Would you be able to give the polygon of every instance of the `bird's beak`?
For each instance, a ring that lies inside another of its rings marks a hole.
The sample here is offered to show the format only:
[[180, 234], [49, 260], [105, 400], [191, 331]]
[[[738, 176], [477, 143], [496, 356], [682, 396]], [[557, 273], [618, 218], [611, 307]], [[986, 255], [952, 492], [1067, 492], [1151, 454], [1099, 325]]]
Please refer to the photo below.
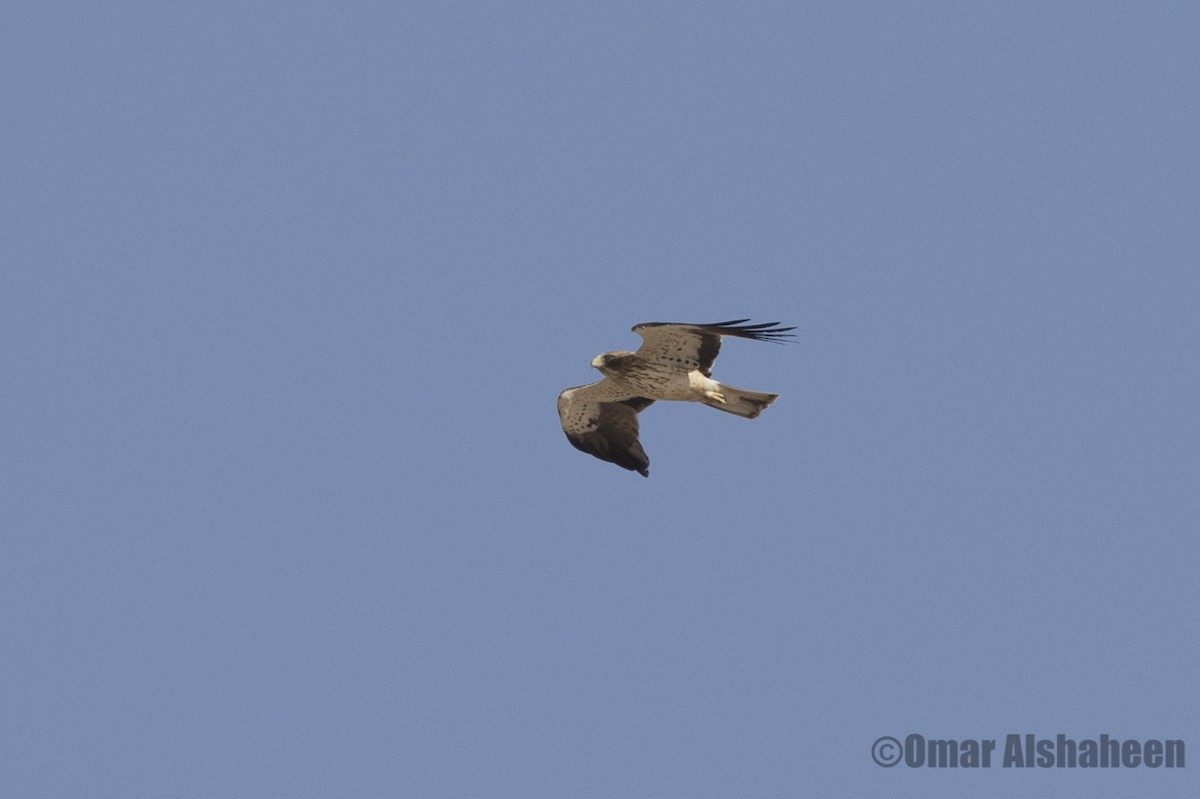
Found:
[[604, 362], [603, 356], [596, 356], [592, 362], [592, 366], [596, 368], [600, 368]]

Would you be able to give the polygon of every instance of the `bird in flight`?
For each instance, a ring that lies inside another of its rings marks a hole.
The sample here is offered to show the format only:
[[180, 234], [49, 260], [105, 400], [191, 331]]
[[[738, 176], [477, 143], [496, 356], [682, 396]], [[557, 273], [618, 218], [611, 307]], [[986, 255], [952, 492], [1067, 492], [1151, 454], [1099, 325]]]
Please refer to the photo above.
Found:
[[730, 386], [712, 379], [711, 370], [725, 336], [776, 342], [787, 341], [795, 327], [778, 327], [779, 323], [748, 324], [748, 318], [711, 324], [641, 323], [631, 329], [644, 340], [637, 352], [616, 351], [603, 353], [591, 362], [604, 376], [600, 381], [563, 390], [556, 402], [563, 430], [573, 447], [648, 478], [649, 459], [639, 440], [638, 413], [657, 400], [693, 401], [746, 418], [754, 419], [780, 395], [753, 391]]

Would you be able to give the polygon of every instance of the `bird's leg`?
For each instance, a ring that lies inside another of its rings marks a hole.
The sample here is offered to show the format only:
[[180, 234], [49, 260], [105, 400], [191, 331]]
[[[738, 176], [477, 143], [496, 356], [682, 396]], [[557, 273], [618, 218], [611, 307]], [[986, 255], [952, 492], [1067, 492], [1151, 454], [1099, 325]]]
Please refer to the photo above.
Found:
[[714, 390], [705, 390], [703, 395], [707, 398], [722, 404], [726, 404], [726, 398], [722, 393]]

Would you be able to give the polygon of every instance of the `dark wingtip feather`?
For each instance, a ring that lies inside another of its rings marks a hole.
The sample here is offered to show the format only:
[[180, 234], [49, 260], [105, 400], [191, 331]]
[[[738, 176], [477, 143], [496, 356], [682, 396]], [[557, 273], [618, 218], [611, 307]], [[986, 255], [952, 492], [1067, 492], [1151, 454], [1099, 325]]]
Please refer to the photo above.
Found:
[[778, 343], [785, 343], [787, 339], [793, 338], [794, 334], [787, 332], [797, 329], [793, 326], [779, 327], [779, 322], [748, 324], [749, 319], [738, 319], [698, 326], [722, 335], [729, 335], [761, 341], [772, 341]]
[[778, 327], [779, 322], [748, 324], [749, 319], [735, 319], [722, 322], [702, 324], [675, 322], [653, 322], [641, 323], [631, 328], [636, 333], [642, 328], [664, 327], [671, 326], [694, 328], [718, 335], [728, 335], [762, 341], [774, 341], [778, 343], [784, 343], [786, 339], [793, 338], [794, 334], [788, 333], [796, 327]]

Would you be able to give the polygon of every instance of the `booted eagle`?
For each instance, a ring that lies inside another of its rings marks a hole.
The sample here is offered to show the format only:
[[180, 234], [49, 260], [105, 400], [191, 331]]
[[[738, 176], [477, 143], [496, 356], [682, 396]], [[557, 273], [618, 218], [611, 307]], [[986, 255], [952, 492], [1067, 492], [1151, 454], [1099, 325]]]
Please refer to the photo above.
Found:
[[644, 340], [637, 352], [613, 351], [596, 356], [591, 365], [606, 376], [597, 382], [564, 390], [558, 397], [557, 406], [563, 430], [572, 445], [583, 452], [648, 477], [649, 460], [638, 439], [639, 428], [637, 414], [657, 400], [696, 401], [726, 412], [753, 419], [780, 395], [756, 392], [723, 384], [711, 378], [711, 368], [719, 352], [723, 335], [776, 343], [788, 339], [795, 327], [778, 327], [779, 323], [746, 324], [749, 320], [742, 319], [710, 324], [664, 323], [642, 323], [631, 328]]

